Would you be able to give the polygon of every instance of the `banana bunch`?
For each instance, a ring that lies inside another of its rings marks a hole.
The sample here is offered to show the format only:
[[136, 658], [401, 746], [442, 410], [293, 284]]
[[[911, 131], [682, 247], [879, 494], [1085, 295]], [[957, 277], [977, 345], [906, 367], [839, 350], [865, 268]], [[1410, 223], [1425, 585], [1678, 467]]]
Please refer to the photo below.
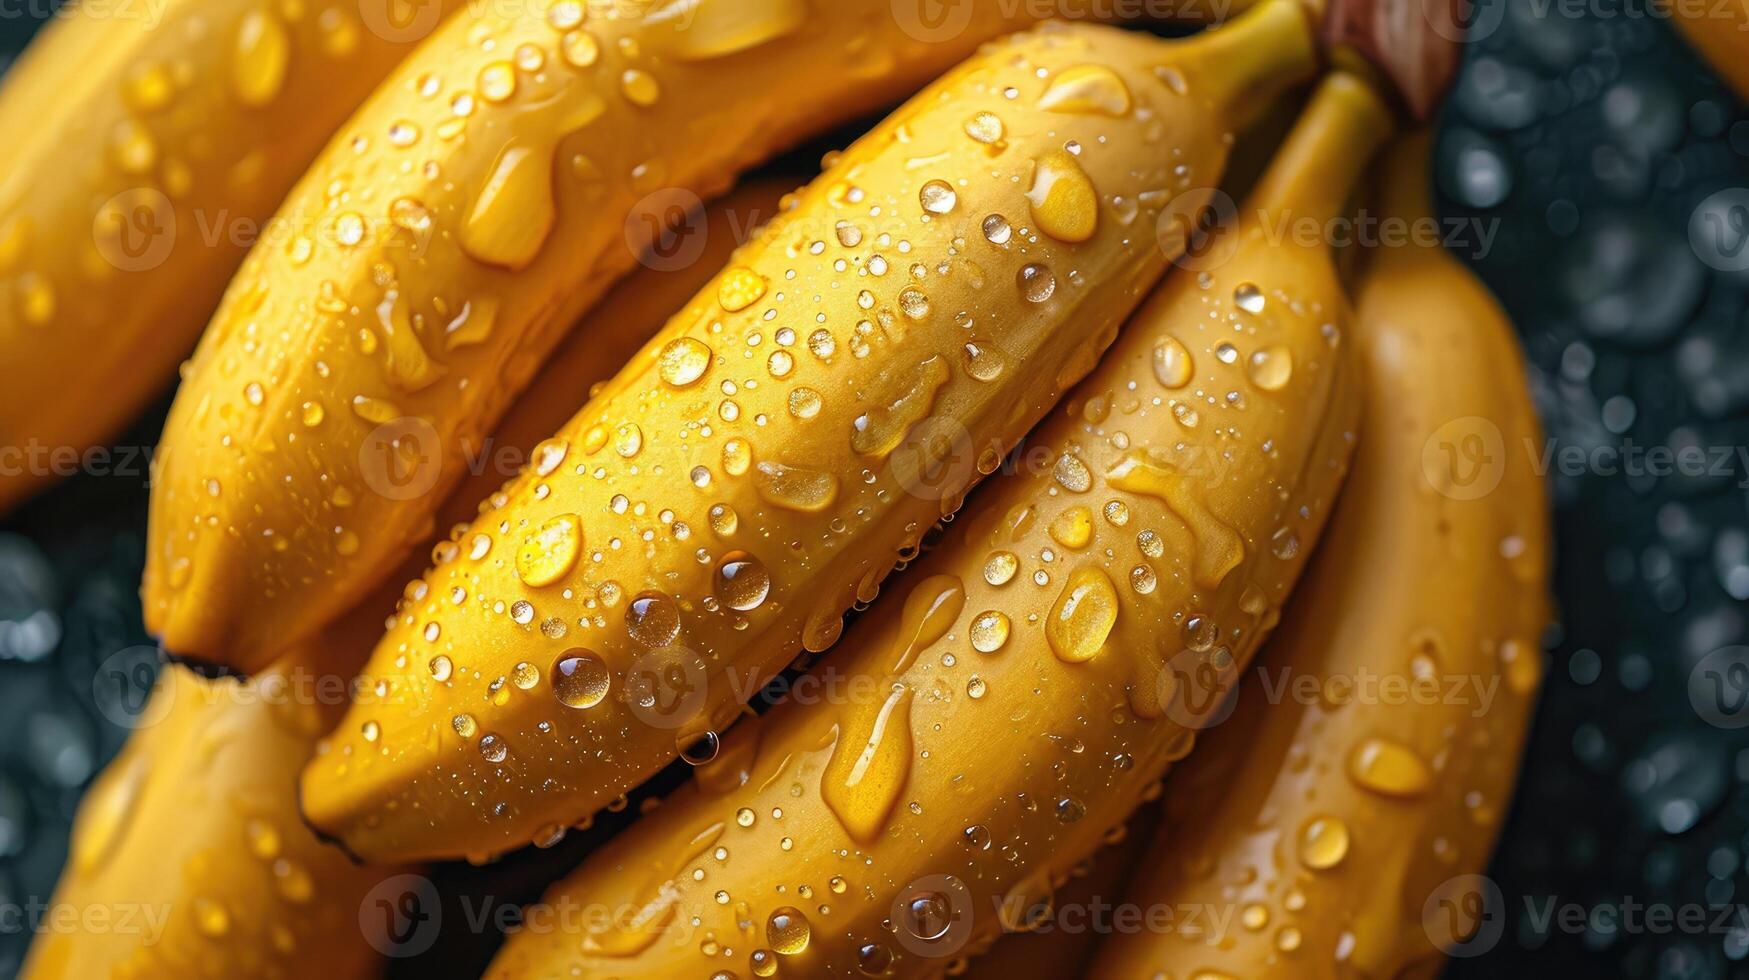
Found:
[[[261, 157], [246, 192], [281, 197], [278, 240], [248, 250], [183, 375], [155, 464], [143, 606], [166, 652], [239, 679], [168, 666], [142, 729], [85, 803], [57, 903], [162, 905], [156, 937], [45, 935], [27, 965], [30, 976], [369, 976], [381, 967], [369, 909], [409, 868], [553, 844], [681, 759], [692, 777], [555, 882], [542, 904], [592, 914], [510, 935], [491, 977], [933, 976], [1095, 968], [1110, 976], [1294, 975], [1347, 960], [1385, 975], [1431, 963], [1441, 947], [1403, 900], [1481, 866], [1504, 808], [1538, 675], [1546, 569], [1541, 489], [1507, 452], [1493, 492], [1471, 496], [1473, 425], [1505, 447], [1536, 434], [1506, 326], [1489, 299], [1435, 248], [1342, 257], [1328, 243], [1400, 115], [1428, 111], [1456, 55], [1397, 0], [1260, 0], [1224, 24], [1185, 37], [1042, 19], [1036, 5], [868, 0], [540, 0], [460, 8], [356, 98], [301, 160], [271, 128], [225, 152]], [[1492, 714], [1259, 702], [1258, 674], [1275, 665], [1320, 678], [1363, 670], [1506, 679]], [[791, 195], [764, 179], [704, 206], [785, 149], [906, 98]], [[1116, 928], [1086, 911], [1124, 904], [1247, 902], [1243, 936]], [[192, 311], [201, 275], [227, 275], [210, 252], [139, 272], [142, 308], [80, 313], [109, 323]], [[1428, 221], [1423, 138], [1391, 154], [1384, 207], [1396, 219]], [[349, 703], [285, 704], [258, 695], [312, 674], [351, 681]], [[1291, 129], [1254, 182], [1241, 173], [1268, 149], [1251, 124], [1287, 116], [1315, 78]], [[195, 65], [207, 35], [191, 29], [154, 58]], [[0, 400], [0, 425], [40, 435], [50, 424]], [[234, 50], [231, 81], [269, 87]], [[320, 11], [280, 6], [286, 26], [324, 21]], [[126, 345], [84, 345], [134, 367]]]

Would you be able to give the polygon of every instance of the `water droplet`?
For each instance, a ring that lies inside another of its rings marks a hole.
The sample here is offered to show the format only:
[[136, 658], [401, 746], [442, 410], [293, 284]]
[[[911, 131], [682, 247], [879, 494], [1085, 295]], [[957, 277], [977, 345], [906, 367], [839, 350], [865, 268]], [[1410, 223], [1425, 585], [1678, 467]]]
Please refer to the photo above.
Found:
[[996, 551], [987, 556], [983, 571], [983, 575], [987, 583], [993, 586], [1002, 586], [1013, 578], [1019, 567], [1019, 557], [1010, 551]]
[[452, 717], [452, 729], [460, 736], [464, 738], [470, 738], [477, 732], [477, 723], [471, 715], [464, 713]]
[[949, 381], [950, 371], [943, 357], [931, 356], [919, 364], [900, 381], [897, 391], [888, 391], [876, 405], [853, 420], [851, 448], [860, 455], [882, 457], [898, 446], [913, 426], [927, 416], [932, 409], [939, 391]]
[[1086, 547], [1091, 541], [1093, 534], [1093, 516], [1089, 507], [1077, 505], [1066, 510], [1053, 521], [1049, 529], [1050, 537], [1063, 547], [1077, 550]]
[[232, 81], [238, 100], [251, 107], [266, 106], [275, 100], [283, 88], [291, 53], [291, 41], [282, 23], [265, 9], [254, 9], [245, 14], [238, 25], [232, 67]]
[[1092, 483], [1092, 476], [1084, 462], [1077, 456], [1069, 452], [1064, 452], [1059, 456], [1053, 471], [1056, 482], [1064, 488], [1077, 493], [1088, 492]]
[[1048, 267], [1038, 263], [1028, 263], [1020, 269], [1017, 275], [1017, 282], [1024, 300], [1033, 303], [1041, 303], [1050, 299], [1054, 294], [1056, 287], [1056, 278]]
[[1005, 613], [995, 610], [988, 610], [977, 615], [973, 620], [970, 627], [970, 638], [974, 649], [985, 654], [998, 652], [1007, 642], [1011, 631], [1010, 619]]
[[761, 497], [771, 504], [793, 510], [805, 512], [818, 512], [830, 506], [836, 497], [839, 479], [832, 473], [768, 462], [759, 462], [756, 467], [756, 487]]
[[878, 839], [909, 775], [913, 752], [909, 715], [913, 694], [909, 686], [896, 685], [868, 723], [866, 735], [859, 737], [847, 731], [840, 731], [829, 762], [822, 776], [821, 796], [851, 837], [866, 846]]
[[1046, 622], [1046, 638], [1054, 652], [1065, 662], [1076, 663], [1088, 661], [1102, 649], [1116, 621], [1119, 607], [1117, 593], [1108, 575], [1100, 567], [1089, 565], [1075, 570], [1069, 577]]
[[733, 551], [724, 556], [716, 571], [715, 579], [717, 596], [730, 608], [740, 611], [749, 611], [757, 608], [766, 600], [772, 582], [766, 566], [750, 553], [743, 551]]
[[1132, 110], [1132, 97], [1129, 88], [1120, 76], [1110, 68], [1102, 65], [1082, 65], [1065, 69], [1057, 74], [1039, 100], [1040, 107], [1053, 112], [1085, 114], [1099, 114], [1122, 118]]
[[1410, 749], [1396, 742], [1378, 738], [1369, 738], [1357, 745], [1349, 758], [1348, 773], [1358, 785], [1381, 795], [1401, 797], [1417, 796], [1426, 791], [1432, 782], [1432, 775], [1424, 761]]
[[1276, 391], [1284, 387], [1291, 378], [1293, 370], [1292, 354], [1285, 347], [1273, 346], [1254, 352], [1249, 359], [1248, 371], [1253, 384], [1264, 391]]
[[998, 144], [1003, 140], [1005, 128], [1001, 119], [993, 113], [986, 111], [981, 111], [966, 120], [964, 130], [969, 137], [980, 143], [991, 145]]
[[586, 709], [597, 705], [607, 696], [611, 683], [611, 673], [601, 659], [591, 651], [579, 648], [564, 652], [556, 661], [553, 670], [553, 684], [555, 695], [561, 703], [571, 708]]
[[767, 942], [777, 953], [788, 956], [798, 955], [807, 949], [811, 939], [811, 930], [807, 918], [795, 907], [785, 906], [773, 912], [767, 922], [766, 934]]
[[453, 674], [453, 664], [450, 658], [444, 655], [439, 655], [432, 658], [428, 664], [428, 668], [433, 678], [440, 683], [447, 682]]
[[907, 671], [923, 651], [942, 637], [953, 625], [963, 608], [965, 595], [961, 581], [953, 575], [943, 574], [929, 577], [915, 585], [907, 596], [902, 612], [897, 641], [897, 652], [890, 672], [896, 676]]
[[823, 400], [819, 392], [814, 389], [804, 386], [793, 389], [788, 396], [788, 411], [793, 417], [803, 420], [811, 419], [817, 416], [823, 406]]
[[523, 540], [516, 557], [516, 567], [519, 578], [528, 586], [537, 588], [553, 584], [568, 574], [577, 561], [583, 542], [583, 534], [580, 518], [574, 514], [564, 514], [549, 519]]
[[669, 645], [678, 637], [681, 627], [680, 611], [678, 605], [660, 592], [646, 591], [635, 597], [628, 606], [625, 616], [627, 631], [632, 638], [647, 647], [657, 648]]
[[684, 387], [693, 384], [703, 377], [711, 364], [712, 351], [705, 343], [689, 337], [682, 337], [672, 341], [663, 348], [658, 357], [658, 368], [661, 379], [671, 387]]
[[1235, 304], [1241, 309], [1252, 314], [1258, 314], [1264, 310], [1266, 303], [1264, 293], [1254, 284], [1247, 282], [1236, 287], [1233, 295]]
[[1033, 218], [1039, 229], [1057, 240], [1068, 242], [1082, 242], [1091, 238], [1097, 228], [1098, 214], [1098, 197], [1092, 183], [1073, 155], [1059, 150], [1040, 158], [1035, 169], [1032, 186], [1027, 193]]
[[718, 302], [726, 312], [738, 312], [758, 301], [765, 293], [768, 287], [766, 279], [758, 273], [745, 267], [737, 266], [726, 271], [718, 282]]
[[481, 756], [487, 761], [493, 763], [501, 763], [507, 756], [507, 747], [501, 738], [494, 734], [487, 734], [480, 739], [478, 746]]
[[937, 179], [926, 182], [920, 189], [919, 200], [924, 210], [932, 214], [940, 215], [950, 213], [957, 204], [957, 195], [950, 184], [945, 181]]
[[1153, 370], [1157, 381], [1167, 389], [1177, 389], [1187, 385], [1193, 376], [1194, 368], [1191, 355], [1181, 342], [1169, 336], [1163, 338], [1155, 348], [1153, 356]]
[[1347, 854], [1350, 842], [1349, 830], [1345, 823], [1336, 817], [1317, 817], [1307, 822], [1302, 831], [1300, 841], [1300, 860], [1306, 867], [1316, 870], [1326, 870], [1337, 866]]

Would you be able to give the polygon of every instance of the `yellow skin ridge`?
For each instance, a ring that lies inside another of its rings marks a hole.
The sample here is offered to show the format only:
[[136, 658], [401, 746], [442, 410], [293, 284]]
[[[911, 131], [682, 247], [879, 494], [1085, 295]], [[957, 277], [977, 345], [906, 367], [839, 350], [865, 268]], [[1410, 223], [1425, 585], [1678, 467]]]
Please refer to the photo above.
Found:
[[[82, 802], [68, 864], [51, 904], [80, 911], [137, 909], [140, 931], [117, 929], [46, 933], [35, 944], [23, 975], [29, 980], [83, 980], [90, 977], [361, 978], [379, 975], [382, 962], [361, 931], [357, 910], [369, 891], [401, 870], [358, 865], [338, 849], [319, 843], [301, 820], [296, 799], [297, 775], [343, 707], [263, 699], [262, 690], [307, 697], [350, 679], [377, 635], [399, 589], [379, 590], [314, 641], [295, 650], [249, 681], [204, 680], [178, 667], [167, 667], [140, 729]], [[783, 185], [764, 179], [732, 192], [695, 225], [705, 234], [701, 262], [670, 271], [644, 270], [611, 291], [582, 330], [558, 350], [494, 433], [494, 447], [525, 453], [569, 415], [578, 391], [586, 390], [654, 333], [674, 307], [692, 295], [750, 228], [775, 214]], [[464, 521], [499, 478], [483, 471], [470, 476], [442, 508], [446, 520]]]
[[110, 438], [175, 378], [175, 366], [190, 351], [251, 239], [274, 235], [262, 223], [352, 110], [456, 1], [426, 4], [412, 20], [397, 20], [389, 0], [266, 5], [249, 0], [156, 0], [59, 11], [0, 85], [0, 279], [0, 358], [8, 377], [0, 389], [0, 453], [0, 477], [0, 511], [14, 504], [75, 463], [71, 456]]
[[837, 639], [845, 609], [872, 598], [886, 573], [1092, 365], [1170, 257], [1155, 229], [1188, 221], [1221, 173], [1234, 124], [1313, 67], [1307, 20], [1295, 5], [1278, 2], [1198, 38], [1174, 42], [1104, 27], [1058, 25], [997, 44], [937, 82], [848, 150], [569, 423], [418, 584], [366, 669], [394, 695], [351, 712], [306, 773], [304, 803], [311, 821], [372, 861], [488, 854], [551, 838], [653, 775], [691, 742], [727, 728], [753, 694], [801, 648], [823, 650]]
[[732, 730], [720, 755], [691, 782], [549, 891], [535, 915], [563, 914], [510, 937], [487, 976], [704, 977], [717, 970], [808, 976], [926, 973], [999, 932], [998, 901], [1026, 909], [1092, 853], [1193, 743], [1205, 712], [1201, 674], [1231, 681], [1273, 626], [1341, 485], [1360, 407], [1344, 338], [1350, 316], [1328, 248], [1270, 234], [1276, 217], [1331, 218], [1390, 124], [1383, 105], [1359, 82], [1340, 76], [1327, 81], [1231, 234], [1232, 254], [1167, 278], [1067, 405], [1035, 432], [1025, 458], [1043, 461], [984, 487], [941, 544], [907, 570], [903, 611], [866, 618], [815, 674], [841, 679], [828, 703], [794, 700]]
[[[1270, 670], [1334, 685], [1363, 677], [1426, 678], [1437, 703], [1377, 692], [1345, 703], [1313, 695], [1268, 699], [1257, 676], [1244, 677], [1239, 709], [1167, 783], [1168, 816], [1127, 897], [1133, 905], [1216, 909], [1225, 930], [1208, 929], [1207, 915], [1190, 930], [1113, 936], [1104, 946], [1093, 977], [1434, 977], [1445, 963], [1439, 943], [1467, 941], [1475, 928], [1473, 895], [1508, 805], [1541, 674], [1540, 633], [1548, 621], [1549, 526], [1544, 486], [1523, 449], [1541, 440], [1511, 325], [1485, 288], [1441, 247], [1409, 244], [1380, 250], [1359, 279], [1354, 343], [1363, 367], [1368, 423], [1327, 538], [1264, 657]], [[1424, 132], [1394, 150], [1385, 169], [1381, 218], [1428, 222], [1428, 137]]]
[[[310, 169], [279, 210], [288, 233], [249, 252], [190, 364], [165, 429], [154, 485], [143, 598], [147, 628], [172, 652], [249, 671], [349, 607], [429, 531], [434, 509], [465, 467], [459, 446], [490, 428], [573, 322], [630, 269], [675, 202], [720, 194], [740, 172], [800, 139], [904, 97], [988, 39], [1031, 23], [1023, 4], [971, 4], [962, 31], [932, 32], [896, 18], [891, 0], [740, 0], [602, 5], [573, 0], [537, 0], [529, 5], [472, 5], [449, 20], [388, 78]], [[385, 487], [373, 476], [384, 445], [408, 426], [422, 443], [415, 483]]]

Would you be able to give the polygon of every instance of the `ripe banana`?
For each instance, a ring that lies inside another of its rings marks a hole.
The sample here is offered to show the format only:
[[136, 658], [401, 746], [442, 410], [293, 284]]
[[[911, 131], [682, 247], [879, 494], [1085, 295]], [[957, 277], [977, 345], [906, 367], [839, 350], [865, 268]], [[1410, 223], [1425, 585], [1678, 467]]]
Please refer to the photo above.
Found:
[[1203, 715], [1198, 676], [1242, 671], [1292, 587], [1340, 486], [1359, 409], [1344, 341], [1349, 313], [1328, 248], [1301, 235], [1275, 236], [1278, 221], [1329, 221], [1390, 125], [1388, 111], [1366, 86], [1342, 74], [1325, 81], [1228, 239], [1158, 289], [1068, 405], [1033, 434], [1022, 471], [984, 488], [942, 543], [908, 570], [902, 609], [868, 618], [816, 672], [826, 698], [798, 698], [732, 730], [719, 760], [547, 893], [546, 908], [588, 909], [587, 928], [518, 933], [500, 952], [488, 976], [697, 977], [720, 971], [810, 976], [931, 972], [999, 931], [1000, 909], [1029, 909], [1127, 817], [1170, 763], [1188, 753]]
[[249, 681], [203, 679], [178, 666], [165, 669], [144, 715], [153, 724], [138, 731], [81, 802], [66, 870], [51, 902], [52, 914], [81, 924], [44, 929], [34, 944], [23, 975], [30, 980], [83, 980], [87, 978], [301, 977], [360, 978], [374, 975], [377, 957], [358, 926], [359, 905], [369, 891], [396, 871], [358, 866], [337, 849], [321, 844], [297, 818], [294, 774], [338, 712], [292, 693], [320, 671], [312, 650], [300, 650]]
[[[147, 625], [169, 651], [249, 671], [358, 600], [429, 527], [433, 511], [464, 466], [459, 446], [490, 427], [572, 323], [635, 263], [674, 206], [722, 192], [738, 172], [798, 139], [901, 97], [991, 37], [1029, 22], [1022, 5], [968, 4], [963, 29], [933, 31], [888, 0], [673, 0], [607, 6], [576, 0], [540, 0], [528, 5], [470, 7], [448, 22], [377, 90], [281, 207], [287, 239], [250, 252], [191, 362], [166, 427], [155, 479], [143, 595]], [[383, 480], [376, 467], [385, 450], [416, 440], [434, 461], [414, 484]]]
[[455, 0], [435, 0], [411, 20], [398, 19], [399, 0], [272, 5], [250, 0], [165, 0], [149, 3], [73, 5], [60, 10], [0, 87], [0, 282], [0, 362], [7, 370], [0, 392], [0, 511], [81, 462], [79, 454], [108, 438], [171, 382], [251, 240], [274, 238], [261, 224], [340, 124]]
[[871, 598], [886, 573], [1094, 363], [1172, 254], [1152, 241], [1158, 223], [1188, 222], [1223, 169], [1228, 130], [1313, 68], [1309, 23], [1295, 4], [1276, 0], [1226, 27], [1177, 43], [1106, 27], [1054, 25], [992, 46], [930, 87], [844, 153], [552, 441], [430, 571], [377, 649], [367, 673], [399, 691], [392, 704], [352, 711], [306, 773], [304, 802], [311, 821], [372, 861], [487, 854], [554, 837], [664, 767], [689, 744], [712, 741], [800, 648], [820, 652], [837, 640], [846, 608]]
[[[98, 977], [323, 977], [332, 980], [376, 975], [380, 964], [358, 920], [360, 898], [398, 871], [358, 866], [340, 851], [320, 844], [299, 818], [296, 797], [297, 774], [338, 716], [341, 702], [295, 704], [288, 697], [334, 696], [333, 682], [349, 680], [378, 635], [396, 594], [392, 590], [358, 606], [326, 632], [321, 643], [303, 646], [248, 682], [204, 680], [178, 667], [167, 667], [143, 718], [154, 723], [135, 735], [84, 801], [73, 840], [72, 859], [51, 904], [56, 908], [113, 910], [139, 927], [45, 932], [24, 975], [31, 980]], [[702, 241], [701, 262], [670, 271], [644, 270], [613, 289], [582, 329], [561, 347], [475, 457], [486, 460], [521, 458], [571, 414], [576, 398], [656, 331], [670, 311], [692, 295], [753, 225], [774, 216], [783, 189], [776, 181], [758, 181], [729, 195], [693, 226]], [[490, 463], [470, 475], [444, 506], [444, 518], [462, 522], [502, 478]]]
[[1726, 83], [1744, 100], [1749, 100], [1749, 9], [1739, 2], [1697, 3], [1692, 0], [1668, 0], [1664, 5], [1687, 40], [1707, 61]]
[[[1215, 909], [1187, 929], [1113, 936], [1093, 976], [1376, 977], [1433, 976], [1442, 965], [1441, 944], [1466, 940], [1477, 925], [1473, 898], [1507, 807], [1541, 671], [1538, 637], [1548, 618], [1547, 500], [1524, 449], [1540, 437], [1512, 329], [1486, 289], [1437, 245], [1408, 244], [1380, 250], [1361, 275], [1355, 331], [1369, 420], [1329, 535], [1265, 656], [1264, 684], [1247, 677], [1239, 709], [1167, 783], [1168, 816], [1127, 900], [1142, 907]], [[1382, 219], [1428, 227], [1428, 137], [1423, 133], [1393, 151], [1386, 169]]]

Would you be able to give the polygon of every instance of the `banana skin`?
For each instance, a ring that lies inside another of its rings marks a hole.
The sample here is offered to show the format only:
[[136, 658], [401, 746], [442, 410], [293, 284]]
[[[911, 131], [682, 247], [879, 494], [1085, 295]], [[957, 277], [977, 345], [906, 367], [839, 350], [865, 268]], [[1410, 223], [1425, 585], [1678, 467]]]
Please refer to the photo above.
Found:
[[1280, 217], [1333, 218], [1391, 124], [1386, 108], [1361, 82], [1339, 75], [1327, 80], [1234, 227], [1155, 292], [1069, 402], [1034, 433], [1029, 464], [982, 487], [939, 544], [905, 572], [903, 606], [865, 619], [814, 672], [835, 696], [797, 698], [735, 728], [698, 777], [548, 892], [545, 905], [598, 912], [581, 928], [512, 935], [487, 976], [669, 977], [722, 971], [822, 976], [927, 974], [1000, 934], [1004, 910], [1033, 908], [1133, 812], [1170, 764], [1190, 752], [1207, 714], [1196, 680], [1206, 671], [1231, 681], [1269, 631], [1319, 535], [1342, 480], [1360, 409], [1346, 350], [1350, 315], [1329, 249], [1271, 233]]
[[819, 652], [837, 640], [845, 610], [873, 598], [882, 579], [1094, 362], [1181, 244], [1151, 239], [1190, 220], [1223, 169], [1230, 125], [1313, 70], [1309, 25], [1295, 4], [1275, 2], [1207, 34], [1175, 42], [1088, 24], [1051, 26], [994, 45], [936, 83], [845, 152], [569, 424], [435, 565], [374, 654], [368, 673], [403, 692], [395, 707], [363, 706], [348, 716], [305, 775], [305, 810], [314, 823], [373, 861], [491, 854], [561, 834], [732, 722], [748, 699], [802, 649]]
[[55, 13], [0, 88], [0, 256], [0, 360], [8, 374], [0, 390], [0, 512], [77, 466], [82, 453], [109, 438], [171, 383], [251, 241], [273, 241], [277, 228], [264, 222], [330, 137], [376, 85], [460, 0], [434, 0], [402, 18], [397, 0], [270, 5], [250, 0], [158, 0], [148, 3], [72, 5]]
[[[1359, 281], [1354, 341], [1363, 370], [1368, 423], [1331, 527], [1256, 676], [1246, 676], [1239, 707], [1167, 784], [1167, 817], [1130, 887], [1132, 905], [1215, 910], [1185, 928], [1114, 936], [1104, 946], [1092, 977], [1203, 976], [1322, 978], [1436, 976], [1448, 951], [1477, 939], [1487, 913], [1501, 921], [1481, 877], [1507, 809], [1541, 675], [1540, 635], [1548, 620], [1549, 524], [1545, 488], [1523, 449], [1541, 438], [1512, 327], [1485, 288], [1439, 245], [1403, 244], [1367, 256]], [[1422, 132], [1394, 147], [1382, 169], [1382, 217], [1430, 228], [1428, 135]]]

